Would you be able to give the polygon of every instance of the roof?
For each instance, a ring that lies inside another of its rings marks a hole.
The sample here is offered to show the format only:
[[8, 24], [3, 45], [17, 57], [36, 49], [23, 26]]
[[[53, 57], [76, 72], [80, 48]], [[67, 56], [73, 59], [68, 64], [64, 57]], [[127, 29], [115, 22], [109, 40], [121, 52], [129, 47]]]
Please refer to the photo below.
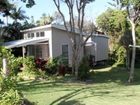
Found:
[[89, 38], [86, 43], [85, 46], [96, 46], [96, 42], [95, 42], [91, 40], [93, 39]]
[[43, 37], [44, 38], [38, 38], [26, 39], [18, 40], [7, 42], [4, 43], [3, 46], [9, 49], [9, 48], [20, 47], [30, 45], [36, 44], [41, 42], [48, 41], [48, 39]]
[[[50, 24], [48, 25], [40, 26], [32, 28], [27, 29], [25, 30], [21, 30], [21, 32], [26, 33], [26, 32], [30, 32], [38, 30], [45, 29], [55, 28], [61, 30], [66, 31], [66, 29], [64, 25], [56, 24]], [[97, 37], [101, 37], [110, 38], [106, 35], [101, 33], [99, 34], [95, 34], [94, 32], [93, 36]], [[73, 33], [78, 34], [79, 34], [79, 29], [77, 28], [75, 28], [75, 32]], [[87, 36], [87, 34], [83, 32], [83, 35], [86, 36]], [[71, 27], [67, 26], [68, 30], [70, 30], [70, 28]]]
[[[20, 31], [23, 33], [30, 32], [42, 29], [46, 29], [55, 28], [61, 30], [66, 31], [66, 29], [64, 25], [56, 24], [50, 24], [48, 25], [40, 26], [36, 27], [23, 30]], [[79, 34], [79, 31], [76, 27], [75, 29], [75, 33], [78, 34]], [[70, 32], [70, 27], [68, 25], [67, 27]]]

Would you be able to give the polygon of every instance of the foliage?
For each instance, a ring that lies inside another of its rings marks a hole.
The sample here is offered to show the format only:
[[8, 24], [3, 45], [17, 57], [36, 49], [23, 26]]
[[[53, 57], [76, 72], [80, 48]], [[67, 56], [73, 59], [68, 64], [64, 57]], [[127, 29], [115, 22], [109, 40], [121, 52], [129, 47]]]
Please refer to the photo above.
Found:
[[17, 92], [19, 91], [11, 89], [9, 90], [3, 94], [1, 95], [0, 100], [0, 105], [21, 105], [23, 98], [21, 94]]
[[132, 44], [132, 39], [131, 32], [128, 28], [121, 37], [119, 41], [119, 44], [123, 46], [127, 51], [128, 49], [130, 44], [131, 46]]
[[47, 16], [44, 12], [42, 15], [43, 16], [39, 18], [41, 19], [36, 22], [37, 24], [37, 26], [41, 26], [49, 24], [54, 20], [52, 16], [48, 15]]
[[7, 66], [9, 74], [9, 75], [13, 75], [13, 76], [17, 75], [17, 74], [19, 71], [21, 67], [23, 62], [23, 58], [21, 57], [17, 58], [13, 56], [15, 55], [12, 54], [10, 49], [7, 49], [3, 47], [0, 47], [0, 67], [2, 67], [2, 59], [5, 58], [6, 58], [7, 62]]
[[[27, 105], [34, 105], [34, 103], [32, 103], [23, 97], [23, 94], [18, 90], [17, 89], [17, 82], [15, 77], [13, 76], [9, 76], [6, 78], [3, 77], [1, 73], [0, 76], [0, 105], [24, 105], [22, 104]], [[26, 104], [27, 102], [31, 104]]]
[[140, 26], [139, 24], [136, 28], [136, 34], [137, 40], [137, 44], [140, 45]]
[[25, 3], [26, 3], [26, 7], [30, 8], [35, 5], [35, 1], [33, 0], [20, 0]]
[[22, 20], [27, 19], [29, 18], [25, 15], [25, 11], [21, 9], [21, 6], [20, 8], [16, 9], [18, 8], [13, 8], [11, 11], [10, 17], [15, 20], [14, 21], [16, 24], [17, 22], [17, 20]]
[[45, 64], [46, 70], [46, 72], [49, 74], [56, 74], [56, 73], [58, 69], [58, 59], [56, 58], [52, 58], [54, 59], [50, 59], [48, 60], [46, 66]]
[[0, 12], [4, 12], [4, 13], [9, 11], [13, 6], [11, 3], [10, 4], [8, 0], [1, 0], [0, 3]]
[[88, 78], [89, 76], [90, 65], [89, 62], [88, 57], [83, 57], [83, 58], [80, 64], [79, 69], [78, 78], [82, 80], [84, 80]]
[[22, 70], [22, 72], [18, 73], [18, 79], [21, 80], [27, 80], [41, 78], [46, 78], [47, 77], [45, 71], [42, 71], [40, 67], [39, 69], [36, 65], [36, 63], [34, 57], [30, 56], [29, 56], [25, 58], [22, 58], [23, 67], [21, 68]]
[[16, 66], [15, 64], [15, 66], [13, 65], [15, 57], [14, 56], [11, 52], [11, 50], [7, 50], [7, 49], [1, 46], [0, 47], [0, 67], [2, 67], [2, 62], [3, 58], [6, 58], [7, 62], [7, 68], [11, 70], [9, 70], [9, 75], [13, 75], [15, 73], [13, 72]]
[[126, 16], [127, 16], [125, 11], [117, 10], [109, 9], [103, 13], [97, 18], [96, 22], [99, 28], [103, 30], [102, 31], [106, 32], [107, 34], [115, 37], [117, 36], [118, 38], [118, 34], [119, 36], [121, 32], [124, 32], [127, 26], [127, 21]]
[[36, 67], [34, 57], [30, 56], [29, 57], [23, 58], [23, 63], [22, 61], [23, 65], [22, 72], [18, 74], [19, 78], [26, 79], [24, 78], [30, 79], [34, 79], [38, 76], [38, 72], [39, 72]]
[[35, 64], [36, 68], [43, 70], [45, 70], [45, 64], [48, 62], [45, 60], [40, 58], [36, 58], [38, 59], [35, 59]]
[[4, 32], [3, 33], [2, 37], [6, 43], [7, 40], [8, 41], [21, 39], [22, 37], [20, 30], [22, 27], [22, 26], [18, 21], [17, 23], [13, 23], [8, 25], [8, 26], [3, 27]]
[[6, 78], [3, 77], [1, 73], [0, 75], [0, 105], [17, 105], [21, 104], [23, 97], [23, 95], [16, 89], [16, 85], [17, 83], [14, 77], [9, 76]]
[[27, 20], [25, 20], [21, 28], [22, 30], [31, 28], [35, 27], [35, 26], [34, 22], [29, 23]]
[[[98, 27], [103, 31], [107, 33], [106, 34], [110, 36], [109, 43], [110, 52], [111, 60], [114, 61], [118, 62], [119, 60], [119, 63], [121, 58], [119, 56], [122, 52], [121, 52], [122, 50], [119, 51], [118, 49], [121, 49], [117, 46], [120, 46], [120, 44], [127, 50], [129, 45], [131, 42], [131, 37], [129, 36], [130, 34], [129, 28], [130, 26], [127, 21], [127, 15], [125, 11], [121, 10], [108, 9], [108, 10], [103, 13], [98, 17], [96, 22], [97, 22]], [[125, 56], [121, 56], [123, 57]], [[122, 58], [123, 59], [125, 58]]]
[[125, 64], [126, 54], [126, 50], [123, 46], [117, 45], [112, 48], [114, 49], [110, 54], [111, 59], [110, 57], [111, 63], [121, 64]]
[[[122, 0], [121, 3], [122, 5], [123, 3], [123, 6], [127, 12], [127, 16], [128, 20], [129, 21], [131, 25], [132, 37], [132, 43], [133, 41], [132, 45], [135, 46], [136, 46], [136, 25], [139, 23], [140, 19], [140, 14], [139, 16], [140, 10], [140, 1], [138, 0]], [[132, 47], [132, 57], [131, 61], [130, 74], [128, 81], [128, 82], [132, 82], [134, 78], [134, 74], [135, 68], [134, 70], [135, 66], [135, 62], [136, 52], [136, 48], [134, 47]]]
[[24, 71], [33, 72], [31, 71], [36, 71], [35, 62], [34, 57], [32, 56], [28, 56], [30, 57], [23, 58]]
[[116, 62], [118, 64], [124, 64], [125, 62], [126, 55], [126, 51], [124, 47], [122, 46], [118, 46], [118, 50], [116, 52], [117, 59]]

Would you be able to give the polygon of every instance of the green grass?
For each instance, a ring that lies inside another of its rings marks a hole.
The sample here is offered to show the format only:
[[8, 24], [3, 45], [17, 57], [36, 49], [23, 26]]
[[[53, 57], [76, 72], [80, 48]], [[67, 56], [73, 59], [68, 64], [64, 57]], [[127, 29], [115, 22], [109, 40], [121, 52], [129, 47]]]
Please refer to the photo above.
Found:
[[94, 73], [92, 75], [92, 81], [82, 82], [74, 80], [72, 77], [68, 77], [51, 80], [34, 81], [30, 81], [20, 82], [19, 85], [19, 89], [24, 93], [25, 97], [32, 101], [37, 103], [39, 105], [139, 105], [140, 99], [139, 100], [140, 94], [140, 69], [136, 69], [136, 74], [134, 83], [130, 84], [127, 83], [128, 76], [128, 72], [123, 68], [119, 67], [115, 68], [107, 67], [109, 68], [101, 69], [96, 69]]

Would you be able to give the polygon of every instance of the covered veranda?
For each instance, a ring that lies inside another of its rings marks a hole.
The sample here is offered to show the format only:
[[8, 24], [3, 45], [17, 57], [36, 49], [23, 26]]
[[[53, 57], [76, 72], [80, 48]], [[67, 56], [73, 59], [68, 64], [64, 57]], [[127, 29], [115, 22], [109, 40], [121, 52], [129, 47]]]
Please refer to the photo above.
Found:
[[29, 56], [35, 56], [33, 57], [38, 58], [47, 59], [49, 56], [49, 46], [48, 41], [50, 41], [46, 38], [33, 38], [31, 39], [24, 39], [18, 40], [7, 42], [4, 43], [3, 46], [8, 49], [16, 48], [18, 47], [22, 47], [22, 56], [25, 57], [26, 55]]

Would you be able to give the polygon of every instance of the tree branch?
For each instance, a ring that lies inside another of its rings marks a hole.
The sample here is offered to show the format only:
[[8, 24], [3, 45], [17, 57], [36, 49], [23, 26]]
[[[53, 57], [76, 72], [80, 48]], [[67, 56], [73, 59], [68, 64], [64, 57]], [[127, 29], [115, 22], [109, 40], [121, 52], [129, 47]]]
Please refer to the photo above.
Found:
[[64, 25], [67, 31], [69, 31], [67, 25], [66, 26], [66, 21], [64, 15], [60, 9], [60, 0], [57, 0], [58, 2], [57, 4], [56, 0], [54, 0], [53, 0], [55, 5], [56, 5], [56, 6], [58, 10], [61, 15], [64, 22]]

